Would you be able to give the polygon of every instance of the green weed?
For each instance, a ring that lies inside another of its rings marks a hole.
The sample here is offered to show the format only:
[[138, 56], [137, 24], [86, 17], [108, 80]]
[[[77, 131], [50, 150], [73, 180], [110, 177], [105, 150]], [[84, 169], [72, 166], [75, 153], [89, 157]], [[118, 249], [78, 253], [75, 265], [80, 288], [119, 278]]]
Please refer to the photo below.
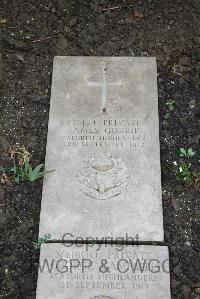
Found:
[[33, 243], [33, 247], [36, 249], [40, 249], [42, 244], [47, 243], [47, 240], [48, 242], [51, 238], [51, 234], [45, 234], [44, 237], [42, 237], [38, 238], [38, 240], [34, 242]]
[[176, 177], [178, 181], [180, 181], [184, 183], [187, 187], [193, 187], [197, 190], [199, 190], [200, 186], [200, 172], [198, 171], [193, 171], [191, 168], [191, 164], [187, 162], [183, 162], [179, 167], [179, 172]]
[[37, 180], [47, 174], [53, 171], [44, 171], [44, 164], [42, 164], [38, 165], [34, 168], [30, 162], [30, 153], [24, 148], [26, 147], [23, 147], [18, 149], [12, 148], [10, 148], [9, 153], [11, 162], [9, 167], [5, 168], [4, 167], [0, 167], [0, 180], [1, 184], [9, 184], [10, 182], [14, 182], [18, 184], [21, 182], [28, 181], [33, 182]]
[[178, 164], [176, 161], [172, 163], [176, 166], [175, 172], [176, 174], [176, 179], [181, 182], [187, 187], [191, 187], [197, 189], [195, 190], [199, 190], [200, 188], [200, 171], [195, 169], [193, 165], [190, 162], [189, 164], [189, 159], [193, 158], [196, 153], [191, 147], [189, 148], [180, 148], [179, 151], [179, 156], [182, 158], [180, 162]]
[[180, 155], [179, 153], [180, 157], [191, 158], [195, 155], [196, 152], [191, 148], [186, 149], [182, 148], [180, 148]]
[[175, 108], [174, 105], [174, 101], [170, 100], [169, 100], [167, 101], [166, 102], [166, 109], [167, 111], [165, 115], [164, 114], [165, 119], [169, 119], [171, 115], [171, 113], [174, 109]]

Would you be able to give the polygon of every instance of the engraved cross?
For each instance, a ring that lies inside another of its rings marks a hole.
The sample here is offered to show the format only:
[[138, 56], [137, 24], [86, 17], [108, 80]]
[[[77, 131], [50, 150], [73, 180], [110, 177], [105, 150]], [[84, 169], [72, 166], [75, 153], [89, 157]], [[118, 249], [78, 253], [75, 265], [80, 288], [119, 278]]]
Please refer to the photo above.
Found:
[[102, 72], [102, 81], [100, 82], [92, 82], [94, 81], [88, 82], [88, 86], [101, 87], [102, 87], [102, 114], [105, 113], [106, 115], [107, 95], [107, 88], [110, 86], [115, 86], [122, 87], [122, 84], [119, 82], [107, 82], [107, 68], [105, 67], [103, 67]]

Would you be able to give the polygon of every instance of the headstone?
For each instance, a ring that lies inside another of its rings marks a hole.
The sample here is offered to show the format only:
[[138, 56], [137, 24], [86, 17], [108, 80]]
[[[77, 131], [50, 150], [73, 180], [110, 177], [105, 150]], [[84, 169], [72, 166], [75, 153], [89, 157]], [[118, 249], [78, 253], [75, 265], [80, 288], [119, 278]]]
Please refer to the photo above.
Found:
[[45, 177], [44, 182], [40, 226], [40, 235], [51, 234], [53, 240], [61, 240], [65, 234], [71, 239], [92, 237], [100, 239], [105, 238], [126, 238], [138, 236], [139, 241], [163, 241], [163, 223], [161, 198], [159, 136], [156, 59], [152, 58], [102, 57], [55, 57], [54, 63], [50, 110], [48, 135], [46, 155], [46, 170], [57, 170]]
[[58, 244], [46, 244], [42, 245], [38, 277], [37, 294], [36, 299], [123, 299], [170, 299], [170, 286], [168, 256], [168, 251], [167, 247], [153, 246], [128, 246], [122, 247], [114, 245], [90, 245], [90, 248], [83, 244], [81, 248], [74, 244], [68, 249], [62, 243]]

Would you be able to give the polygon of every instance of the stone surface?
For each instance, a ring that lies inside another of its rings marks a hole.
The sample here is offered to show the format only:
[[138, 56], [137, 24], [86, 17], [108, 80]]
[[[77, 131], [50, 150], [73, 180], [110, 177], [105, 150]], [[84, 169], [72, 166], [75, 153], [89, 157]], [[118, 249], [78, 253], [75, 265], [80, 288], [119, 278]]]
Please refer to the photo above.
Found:
[[139, 236], [139, 241], [163, 241], [163, 226], [161, 196], [158, 113], [157, 88], [157, 77], [156, 62], [154, 58], [89, 57], [56, 57], [54, 63], [49, 124], [46, 157], [46, 170], [57, 170], [44, 178], [44, 184], [40, 224], [40, 235], [51, 233], [53, 240], [61, 239], [65, 233], [72, 233], [70, 239], [80, 237], [84, 239], [91, 236], [95, 238], [114, 237], [132, 237]]
[[123, 299], [170, 299], [170, 286], [168, 258], [168, 251], [167, 247], [153, 246], [126, 246], [106, 245], [90, 245], [91, 247], [73, 245], [68, 249], [62, 243], [58, 244], [43, 244], [42, 246], [38, 276], [37, 294], [36, 299]]

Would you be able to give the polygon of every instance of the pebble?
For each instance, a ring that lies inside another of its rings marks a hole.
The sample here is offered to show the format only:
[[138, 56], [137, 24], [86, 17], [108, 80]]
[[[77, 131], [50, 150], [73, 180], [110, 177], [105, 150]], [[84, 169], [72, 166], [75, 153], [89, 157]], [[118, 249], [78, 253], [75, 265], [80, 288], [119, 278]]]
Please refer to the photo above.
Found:
[[191, 242], [187, 241], [186, 240], [185, 245], [190, 247], [191, 246]]
[[8, 274], [9, 270], [7, 267], [5, 270], [5, 274]]
[[64, 26], [64, 28], [63, 28], [65, 33], [69, 33], [70, 32], [70, 28], [68, 26]]
[[189, 103], [189, 105], [190, 109], [196, 108], [195, 107], [195, 103], [196, 105], [195, 100], [191, 100]]

